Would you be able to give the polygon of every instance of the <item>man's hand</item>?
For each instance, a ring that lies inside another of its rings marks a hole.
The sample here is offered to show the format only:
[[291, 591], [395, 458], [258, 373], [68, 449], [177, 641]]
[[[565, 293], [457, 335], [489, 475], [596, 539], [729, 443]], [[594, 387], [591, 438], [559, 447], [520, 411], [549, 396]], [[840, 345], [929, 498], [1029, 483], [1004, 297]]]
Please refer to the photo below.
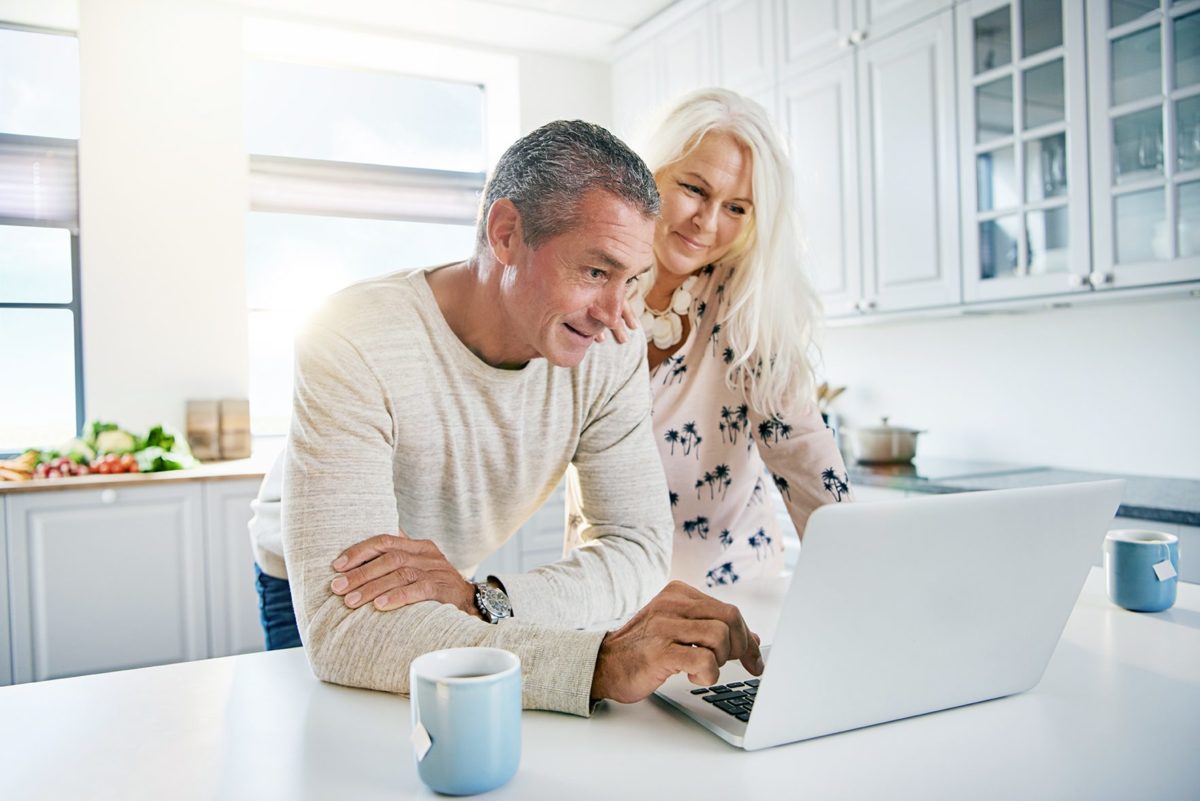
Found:
[[622, 628], [608, 633], [601, 643], [592, 684], [592, 700], [606, 698], [625, 703], [635, 702], [648, 696], [673, 674], [685, 671], [691, 681], [699, 685], [711, 685], [717, 682], [721, 664], [736, 658], [753, 674], [760, 675], [763, 669], [758, 637], [750, 631], [737, 608], [719, 601], [683, 583], [676, 581], [670, 583]]
[[471, 615], [481, 617], [474, 601], [475, 587], [460, 575], [431, 540], [410, 538], [402, 532], [398, 536], [381, 534], [358, 543], [342, 552], [331, 566], [340, 574], [331, 581], [331, 590], [342, 597], [347, 607], [354, 608], [373, 602], [376, 609], [387, 612], [420, 601], [431, 600], [451, 604]]

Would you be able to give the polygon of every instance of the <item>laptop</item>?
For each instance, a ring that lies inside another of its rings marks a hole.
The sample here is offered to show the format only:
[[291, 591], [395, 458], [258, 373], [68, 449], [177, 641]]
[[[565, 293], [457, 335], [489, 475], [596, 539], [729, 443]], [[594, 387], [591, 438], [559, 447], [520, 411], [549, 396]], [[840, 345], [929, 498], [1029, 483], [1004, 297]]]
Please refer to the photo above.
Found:
[[755, 678], [736, 661], [723, 666], [718, 684], [704, 690], [677, 673], [655, 695], [735, 746], [756, 750], [1024, 692], [1039, 683], [1118, 507], [1125, 482], [1109, 481], [945, 495], [895, 501], [822, 506], [809, 518], [795, 572], [783, 602], [773, 644], [764, 653], [765, 671]]

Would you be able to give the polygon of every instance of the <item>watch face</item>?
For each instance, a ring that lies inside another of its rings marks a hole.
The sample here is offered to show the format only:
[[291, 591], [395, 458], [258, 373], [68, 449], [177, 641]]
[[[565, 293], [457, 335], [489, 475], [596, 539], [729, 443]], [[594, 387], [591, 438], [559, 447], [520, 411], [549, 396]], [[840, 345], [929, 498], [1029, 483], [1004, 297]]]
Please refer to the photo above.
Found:
[[511, 604], [506, 594], [500, 590], [489, 585], [480, 587], [479, 597], [480, 604], [488, 615], [495, 619], [507, 617], [511, 614]]

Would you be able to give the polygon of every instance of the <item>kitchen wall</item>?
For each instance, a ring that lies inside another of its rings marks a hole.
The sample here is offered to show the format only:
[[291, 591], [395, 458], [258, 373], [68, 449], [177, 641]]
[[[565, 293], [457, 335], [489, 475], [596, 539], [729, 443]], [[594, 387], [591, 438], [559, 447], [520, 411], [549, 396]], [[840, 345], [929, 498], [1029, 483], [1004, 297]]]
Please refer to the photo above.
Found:
[[929, 430], [920, 441], [920, 453], [947, 457], [992, 459], [1091, 470], [1200, 479], [1200, 368], [1200, 298], [1127, 302], [987, 316], [941, 318], [828, 329], [824, 338], [822, 375], [832, 383], [850, 385], [835, 407], [850, 421], [877, 425], [879, 416], [889, 415], [892, 423]]
[[[160, 421], [183, 428], [186, 398], [245, 397], [248, 393], [243, 223], [247, 209], [246, 158], [242, 142], [241, 95], [244, 11], [235, 5], [204, 0], [52, 0], [43, 4], [0, 0], [0, 19], [31, 25], [79, 29], [81, 90], [80, 191], [82, 243], [85, 394], [88, 416], [116, 420], [136, 430]], [[555, 117], [580, 117], [607, 125], [611, 117], [609, 70], [607, 63], [496, 48], [516, 61], [521, 133]]]

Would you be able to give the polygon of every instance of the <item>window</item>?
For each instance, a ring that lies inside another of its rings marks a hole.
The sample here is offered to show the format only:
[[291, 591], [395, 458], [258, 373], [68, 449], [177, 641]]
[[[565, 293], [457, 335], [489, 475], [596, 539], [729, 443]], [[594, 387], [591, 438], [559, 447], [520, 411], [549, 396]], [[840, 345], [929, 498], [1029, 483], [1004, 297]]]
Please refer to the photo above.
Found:
[[367, 277], [466, 258], [473, 248], [475, 215], [487, 160], [484, 124], [484, 89], [482, 85], [388, 72], [250, 59], [245, 68], [245, 137], [250, 159], [250, 209], [246, 229], [247, 289], [252, 429], [255, 435], [286, 434], [291, 406], [293, 339], [299, 325], [328, 294]]
[[31, 446], [52, 447], [75, 435], [84, 424], [77, 188], [77, 147], [79, 131], [79, 75], [78, 42], [74, 36], [52, 32], [0, 27], [0, 344], [0, 370], [6, 390], [0, 394], [0, 453], [13, 453]]

